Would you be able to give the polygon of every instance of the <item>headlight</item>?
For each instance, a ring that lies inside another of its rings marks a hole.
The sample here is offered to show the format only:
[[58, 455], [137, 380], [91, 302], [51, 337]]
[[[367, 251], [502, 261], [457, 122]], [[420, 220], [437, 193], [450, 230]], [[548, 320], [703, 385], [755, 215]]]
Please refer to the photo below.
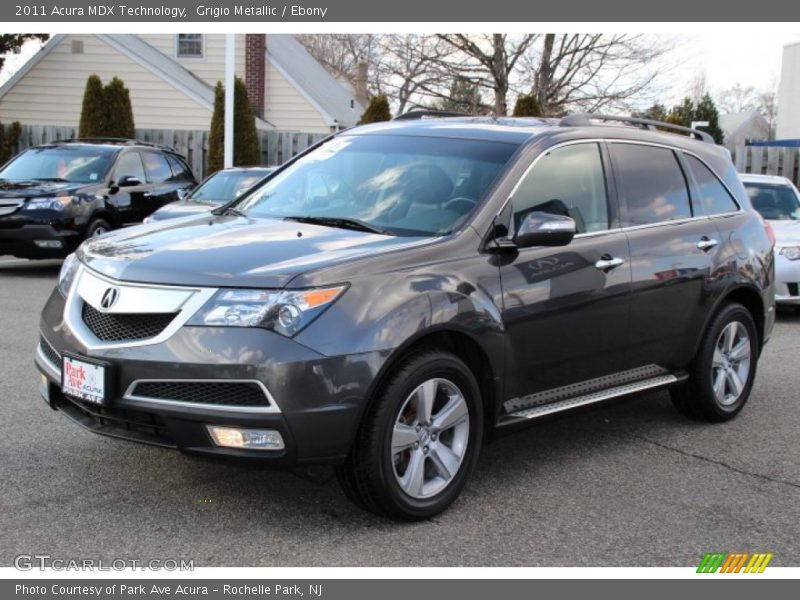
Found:
[[800, 247], [794, 246], [789, 247], [785, 247], [780, 249], [780, 254], [789, 260], [793, 261], [800, 260]]
[[22, 210], [53, 210], [62, 211], [72, 200], [72, 196], [58, 196], [60, 197], [36, 198], [32, 198], [22, 206]]
[[65, 258], [62, 264], [58, 278], [57, 288], [61, 294], [65, 297], [67, 296], [72, 285], [76, 273], [80, 264], [73, 252]]
[[343, 285], [334, 287], [299, 290], [271, 290], [225, 289], [216, 293], [189, 321], [188, 325], [239, 327], [262, 327], [290, 337], [297, 333], [310, 323], [339, 297], [347, 287]]

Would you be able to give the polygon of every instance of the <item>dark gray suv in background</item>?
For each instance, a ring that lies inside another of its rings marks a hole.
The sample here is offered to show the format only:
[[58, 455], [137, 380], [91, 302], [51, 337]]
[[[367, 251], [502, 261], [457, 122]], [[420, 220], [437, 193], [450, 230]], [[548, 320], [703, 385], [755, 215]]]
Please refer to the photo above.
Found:
[[346, 495], [367, 510], [405, 520], [425, 519], [445, 509], [462, 492], [483, 444], [495, 436], [558, 413], [641, 392], [669, 388], [680, 412], [711, 421], [729, 420], [743, 408], [754, 382], [757, 360], [774, 324], [773, 243], [769, 229], [753, 210], [727, 154], [703, 133], [634, 119], [576, 115], [557, 120], [438, 116], [418, 112], [381, 124], [356, 128], [333, 136], [287, 164], [255, 189], [213, 213], [121, 230], [87, 242], [65, 261], [56, 287], [44, 308], [36, 362], [42, 374], [41, 391], [50, 406], [98, 433], [211, 455], [255, 460], [281, 467], [333, 464]]

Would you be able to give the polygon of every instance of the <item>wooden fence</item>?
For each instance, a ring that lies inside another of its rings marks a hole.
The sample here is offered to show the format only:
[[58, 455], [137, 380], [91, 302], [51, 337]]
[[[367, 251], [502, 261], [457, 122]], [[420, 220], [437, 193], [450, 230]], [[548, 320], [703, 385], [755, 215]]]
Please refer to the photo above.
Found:
[[745, 173], [780, 175], [788, 178], [796, 184], [800, 184], [800, 174], [798, 170], [800, 166], [800, 148], [780, 147], [740, 146], [731, 150], [733, 160], [738, 172]]
[[[800, 185], [800, 148], [745, 146], [739, 146], [731, 150], [732, 158], [738, 172], [782, 175], [792, 180], [795, 184]], [[195, 175], [200, 178], [206, 174], [208, 151], [208, 130], [199, 130], [136, 129], [137, 140], [170, 146], [186, 157]], [[277, 131], [259, 131], [262, 165], [280, 165], [328, 134]], [[31, 146], [61, 139], [75, 138], [78, 134], [77, 127], [23, 125], [19, 143], [12, 155]]]
[[[208, 151], [208, 130], [199, 130], [136, 129], [136, 138], [142, 141], [169, 146], [186, 157], [196, 177], [200, 178], [206, 175]], [[329, 134], [276, 131], [259, 131], [261, 154], [261, 164], [270, 166], [281, 164]], [[49, 126], [23, 125], [18, 147], [15, 153], [32, 146], [58, 140], [78, 137], [78, 128], [66, 126]]]

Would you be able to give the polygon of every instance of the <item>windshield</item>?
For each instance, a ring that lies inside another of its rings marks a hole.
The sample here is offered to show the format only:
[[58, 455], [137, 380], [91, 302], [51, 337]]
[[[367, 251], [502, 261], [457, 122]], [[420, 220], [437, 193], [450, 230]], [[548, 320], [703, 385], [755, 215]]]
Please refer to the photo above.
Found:
[[98, 183], [104, 180], [113, 160], [116, 150], [105, 148], [86, 146], [71, 146], [65, 145], [56, 147], [31, 148], [21, 154], [0, 171], [0, 179], [11, 181], [29, 181], [33, 180], [58, 181], [77, 183]]
[[274, 169], [258, 169], [260, 170], [234, 171], [220, 171], [208, 178], [189, 195], [188, 199], [209, 204], [220, 204], [231, 201], [243, 193], [270, 173]]
[[800, 204], [795, 187], [787, 185], [746, 182], [744, 184], [754, 209], [759, 212], [764, 219], [771, 220], [800, 220]]
[[466, 220], [516, 149], [515, 144], [462, 139], [389, 135], [345, 135], [334, 138], [302, 158], [243, 199], [235, 208], [250, 217], [300, 218], [319, 221], [335, 227], [347, 219], [393, 235], [440, 235], [453, 231]]

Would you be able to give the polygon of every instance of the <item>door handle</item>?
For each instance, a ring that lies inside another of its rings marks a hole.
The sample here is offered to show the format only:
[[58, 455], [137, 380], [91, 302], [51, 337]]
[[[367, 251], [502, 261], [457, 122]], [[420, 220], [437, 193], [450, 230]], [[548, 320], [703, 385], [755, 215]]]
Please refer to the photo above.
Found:
[[616, 257], [612, 257], [606, 254], [601, 257], [595, 264], [596, 268], [602, 271], [607, 272], [613, 269], [622, 265], [625, 261], [621, 258]]
[[696, 243], [697, 248], [702, 250], [707, 251], [715, 247], [719, 243], [717, 239], [712, 239], [706, 236], [703, 236], [700, 241]]
[[142, 195], [143, 198], [149, 198], [153, 195], [149, 192], [144, 192]]

